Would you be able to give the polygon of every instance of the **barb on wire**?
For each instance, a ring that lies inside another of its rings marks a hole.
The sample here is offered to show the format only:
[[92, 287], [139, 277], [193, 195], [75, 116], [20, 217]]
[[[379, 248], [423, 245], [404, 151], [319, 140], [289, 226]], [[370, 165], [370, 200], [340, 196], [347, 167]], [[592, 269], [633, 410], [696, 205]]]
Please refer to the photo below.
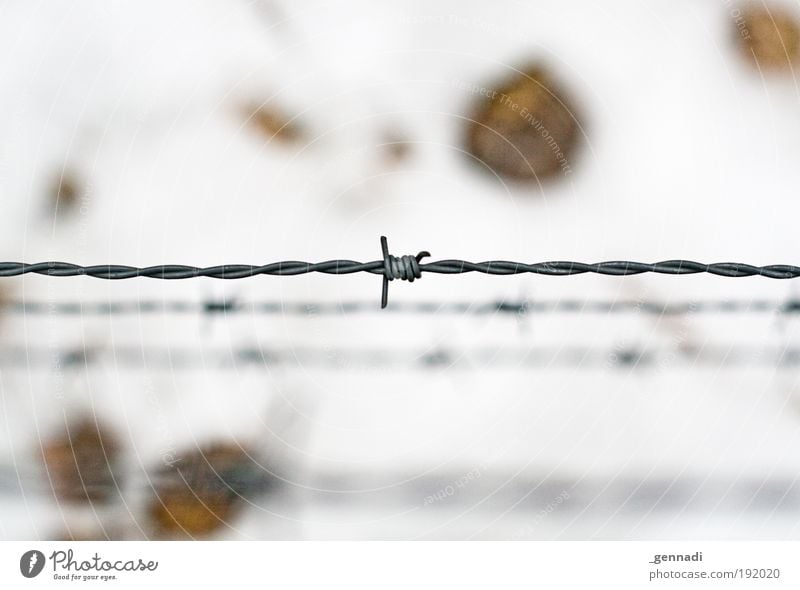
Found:
[[590, 273], [615, 276], [623, 276], [651, 273], [674, 275], [705, 273], [727, 277], [761, 276], [776, 279], [788, 279], [800, 277], [800, 267], [789, 265], [756, 266], [731, 262], [707, 264], [686, 260], [672, 260], [654, 263], [646, 263], [627, 261], [612, 261], [590, 264], [571, 261], [557, 261], [526, 264], [502, 260], [479, 262], [452, 259], [421, 263], [422, 259], [431, 255], [425, 250], [414, 256], [395, 257], [389, 253], [387, 239], [381, 236], [383, 259], [374, 261], [331, 260], [315, 263], [296, 261], [282, 261], [259, 266], [234, 264], [206, 267], [179, 265], [163, 265], [144, 267], [117, 265], [102, 265], [84, 266], [61, 262], [44, 262], [29, 264], [17, 262], [0, 262], [0, 277], [10, 277], [31, 273], [57, 277], [82, 276], [113, 280], [141, 277], [170, 280], [206, 277], [229, 280], [247, 278], [259, 275], [290, 276], [317, 272], [336, 275], [366, 272], [383, 276], [381, 308], [385, 308], [388, 303], [388, 283], [395, 279], [412, 282], [424, 273], [447, 274], [461, 274], [475, 272], [493, 275], [537, 274], [555, 276], [563, 276]]

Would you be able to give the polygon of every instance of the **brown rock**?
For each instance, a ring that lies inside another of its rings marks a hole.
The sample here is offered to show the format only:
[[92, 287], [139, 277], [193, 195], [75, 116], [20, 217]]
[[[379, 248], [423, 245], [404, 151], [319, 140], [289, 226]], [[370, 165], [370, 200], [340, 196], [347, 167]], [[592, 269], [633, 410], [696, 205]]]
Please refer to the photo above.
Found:
[[762, 70], [791, 70], [800, 53], [800, 23], [794, 14], [783, 8], [773, 6], [753, 5], [742, 10], [735, 19], [738, 41], [745, 58]]
[[565, 92], [554, 80], [552, 74], [539, 64], [526, 66], [500, 84], [492, 87], [473, 87], [468, 90], [481, 96], [469, 119], [465, 149], [489, 169], [507, 179], [526, 180], [541, 180], [571, 173], [571, 160], [579, 143], [580, 127], [574, 108]]
[[87, 417], [68, 424], [65, 433], [45, 443], [42, 450], [44, 463], [51, 481], [54, 493], [59, 500], [70, 502], [108, 502], [116, 496], [119, 479], [119, 452], [120, 446], [115, 436], [92, 418]]

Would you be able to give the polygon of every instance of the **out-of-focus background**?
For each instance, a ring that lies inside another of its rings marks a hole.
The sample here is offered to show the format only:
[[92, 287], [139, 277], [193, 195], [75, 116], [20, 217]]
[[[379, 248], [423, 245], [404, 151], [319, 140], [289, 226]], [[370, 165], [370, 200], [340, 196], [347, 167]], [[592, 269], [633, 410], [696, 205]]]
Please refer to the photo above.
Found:
[[[392, 283], [390, 309], [378, 312], [380, 276], [259, 277], [240, 281], [109, 281], [28, 276], [0, 281], [0, 539], [539, 539], [800, 538], [800, 418], [797, 284], [760, 278], [426, 275], [418, 283]], [[397, 255], [428, 249], [435, 259], [736, 261], [758, 264], [800, 263], [796, 223], [800, 177], [800, 90], [794, 69], [800, 50], [800, 7], [797, 2], [714, 0], [558, 2], [228, 0], [109, 2], [3, 2], [0, 11], [0, 259], [130, 265], [260, 263], [278, 260], [378, 259], [381, 233]]]

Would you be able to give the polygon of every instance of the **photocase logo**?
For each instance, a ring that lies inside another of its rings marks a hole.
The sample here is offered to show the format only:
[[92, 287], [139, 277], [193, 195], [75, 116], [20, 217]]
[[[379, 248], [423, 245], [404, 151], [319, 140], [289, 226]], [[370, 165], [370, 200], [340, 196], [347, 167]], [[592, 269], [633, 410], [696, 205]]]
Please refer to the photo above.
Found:
[[37, 550], [29, 550], [23, 554], [20, 560], [20, 570], [23, 576], [27, 578], [33, 578], [40, 574], [44, 567], [45, 563], [45, 557], [43, 553]]

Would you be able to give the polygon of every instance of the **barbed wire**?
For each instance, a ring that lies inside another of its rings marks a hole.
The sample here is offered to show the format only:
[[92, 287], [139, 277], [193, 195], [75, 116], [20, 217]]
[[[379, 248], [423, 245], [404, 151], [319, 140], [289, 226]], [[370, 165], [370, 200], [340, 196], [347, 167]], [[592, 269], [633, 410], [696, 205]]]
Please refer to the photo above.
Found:
[[[485, 302], [458, 301], [454, 302], [434, 301], [395, 302], [382, 313], [399, 314], [491, 316], [495, 315], [517, 317], [548, 313], [583, 314], [614, 314], [637, 313], [659, 316], [670, 316], [688, 314], [727, 314], [738, 313], [795, 315], [800, 314], [800, 299], [707, 300], [667, 302], [634, 300], [533, 299], [510, 300], [499, 299]], [[307, 317], [338, 316], [377, 312], [374, 302], [364, 300], [338, 301], [282, 301], [278, 300], [250, 301], [231, 299], [181, 300], [60, 301], [0, 301], [0, 313], [37, 316], [81, 316], [134, 315], [165, 313], [174, 314], [192, 314], [212, 316], [245, 315], [274, 315]]]
[[12, 277], [31, 273], [55, 277], [86, 276], [109, 280], [118, 280], [142, 277], [166, 280], [176, 280], [203, 277], [229, 280], [247, 278], [259, 275], [288, 276], [312, 273], [339, 275], [365, 272], [383, 276], [381, 309], [388, 305], [388, 283], [396, 279], [412, 282], [424, 273], [447, 274], [461, 274], [474, 272], [501, 276], [523, 274], [563, 276], [591, 273], [614, 276], [626, 276], [647, 273], [678, 275], [705, 273], [727, 277], [761, 276], [776, 279], [788, 279], [800, 277], [800, 267], [789, 265], [756, 266], [731, 262], [707, 264], [686, 260], [671, 260], [654, 263], [645, 263], [629, 261], [610, 261], [590, 264], [572, 261], [558, 261], [527, 263], [498, 260], [477, 262], [453, 259], [422, 263], [422, 259], [430, 256], [430, 252], [422, 251], [415, 256], [408, 255], [399, 257], [389, 254], [387, 238], [382, 235], [381, 244], [383, 259], [364, 263], [342, 259], [314, 263], [299, 261], [285, 261], [259, 265], [232, 264], [206, 267], [179, 265], [162, 265], [142, 267], [109, 264], [86, 266], [54, 261], [29, 264], [18, 262], [0, 262], [0, 277]]
[[213, 370], [272, 370], [278, 367], [362, 372], [367, 373], [388, 370], [438, 370], [442, 371], [560, 369], [609, 369], [662, 370], [666, 367], [694, 369], [698, 367], [794, 369], [800, 365], [800, 347], [792, 345], [750, 344], [717, 344], [670, 346], [649, 346], [632, 343], [625, 346], [593, 346], [569, 345], [500, 347], [488, 346], [462, 347], [438, 346], [429, 348], [277, 346], [190, 347], [186, 346], [163, 347], [152, 345], [119, 345], [112, 348], [79, 346], [67, 347], [8, 345], [0, 347], [0, 366], [7, 374], [37, 368], [61, 371], [69, 369], [82, 370], [90, 366], [104, 366], [118, 369], [178, 371]]
[[[486, 510], [485, 497], [492, 496], [492, 517], [497, 505], [514, 505], [515, 511], [539, 513], [567, 490], [571, 500], [560, 505], [559, 516], [554, 513], [548, 517], [573, 519], [575, 514], [590, 506], [593, 511], [619, 516], [621, 506], [635, 505], [648, 514], [670, 514], [690, 512], [704, 516], [713, 511], [739, 514], [748, 510], [775, 518], [778, 514], [795, 519], [800, 503], [800, 481], [794, 476], [773, 475], [766, 486], [763, 477], [730, 476], [715, 474], [703, 477], [685, 473], [661, 476], [651, 473], [646, 476], [619, 474], [611, 479], [583, 474], [558, 473], [545, 478], [538, 471], [522, 472], [512, 466], [494, 464], [481, 468], [480, 473], [469, 485], [458, 488], [458, 493], [449, 495], [447, 488], [463, 478], [465, 471], [445, 468], [434, 471], [424, 471], [409, 479], [407, 471], [393, 471], [391, 464], [379, 471], [338, 466], [334, 469], [317, 468], [313, 473], [312, 485], [305, 486], [300, 507], [331, 504], [338, 509], [362, 509], [365, 504], [362, 494], [351, 492], [357, 484], [362, 491], [380, 487], [381, 494], [370, 494], [369, 508], [382, 504], [397, 508], [441, 502], [444, 492], [448, 503], [473, 510]], [[53, 487], [40, 471], [10, 454], [0, 457], [0, 497], [7, 501], [21, 501], [24, 497], [53, 499]], [[126, 498], [152, 498], [156, 474], [137, 465], [123, 464], [125, 478], [124, 493]], [[260, 482], [243, 490], [254, 503], [281, 502], [281, 510], [286, 511], [286, 493], [268, 494], [276, 479], [265, 467]], [[535, 534], [535, 521], [520, 528], [515, 538], [526, 538]], [[207, 479], [212, 485], [221, 483], [221, 477], [212, 473]], [[386, 487], [384, 481], [403, 482]]]

